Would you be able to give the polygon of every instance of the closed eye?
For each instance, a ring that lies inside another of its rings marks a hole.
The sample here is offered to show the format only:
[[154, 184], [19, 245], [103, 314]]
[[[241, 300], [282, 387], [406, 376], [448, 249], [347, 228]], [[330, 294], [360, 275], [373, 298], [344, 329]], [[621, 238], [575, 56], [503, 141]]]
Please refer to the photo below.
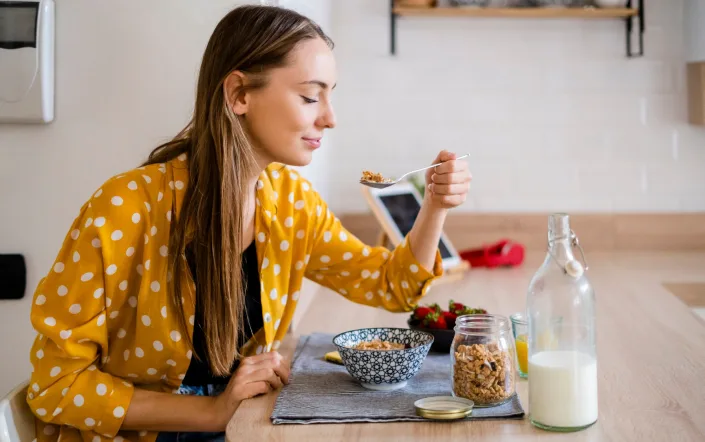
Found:
[[312, 99], [302, 95], [301, 97], [304, 101], [304, 102], [309, 104], [313, 103], [317, 103], [318, 101], [319, 100]]

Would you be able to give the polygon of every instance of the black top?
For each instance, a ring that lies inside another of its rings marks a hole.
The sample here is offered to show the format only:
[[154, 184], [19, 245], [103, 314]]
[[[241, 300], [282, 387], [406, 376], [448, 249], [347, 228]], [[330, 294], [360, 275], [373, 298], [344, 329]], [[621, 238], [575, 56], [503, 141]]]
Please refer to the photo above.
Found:
[[[262, 309], [260, 295], [260, 282], [255, 242], [252, 242], [242, 255], [243, 262], [242, 264], [244, 280], [246, 290], [244, 311], [241, 318], [242, 330], [239, 337], [239, 347], [243, 345], [258, 331], [263, 327]], [[204, 321], [201, 303], [198, 298], [198, 283], [196, 279], [194, 255], [191, 250], [187, 247], [186, 254], [189, 267], [194, 278], [197, 296], [193, 340], [195, 352], [199, 357], [193, 356], [183, 382], [184, 385], [197, 386], [212, 384], [227, 384], [231, 376], [216, 377], [212, 374], [205, 355], [205, 339], [201, 325]], [[239, 361], [234, 362], [231, 373], [237, 368]]]

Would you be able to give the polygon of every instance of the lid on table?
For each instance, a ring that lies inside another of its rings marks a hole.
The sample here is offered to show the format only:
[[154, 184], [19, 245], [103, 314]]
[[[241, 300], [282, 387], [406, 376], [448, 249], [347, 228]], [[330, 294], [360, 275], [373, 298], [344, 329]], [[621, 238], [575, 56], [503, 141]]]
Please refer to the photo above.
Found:
[[465, 398], [449, 396], [435, 396], [417, 400], [414, 404], [417, 415], [427, 418], [432, 419], [446, 420], [461, 419], [470, 415], [474, 406], [474, 402]]

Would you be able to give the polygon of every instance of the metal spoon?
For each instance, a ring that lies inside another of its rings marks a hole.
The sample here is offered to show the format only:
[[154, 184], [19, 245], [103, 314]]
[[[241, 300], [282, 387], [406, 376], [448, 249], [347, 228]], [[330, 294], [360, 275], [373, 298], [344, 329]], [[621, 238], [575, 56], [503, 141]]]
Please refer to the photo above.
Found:
[[[381, 189], [397, 184], [403, 180], [406, 176], [438, 166], [443, 163], [438, 163], [432, 165], [415, 170], [406, 173], [399, 178], [393, 181], [387, 182], [377, 182], [360, 179], [360, 183], [367, 186], [379, 189]], [[469, 157], [469, 154], [466, 154], [455, 159], [458, 160]]]

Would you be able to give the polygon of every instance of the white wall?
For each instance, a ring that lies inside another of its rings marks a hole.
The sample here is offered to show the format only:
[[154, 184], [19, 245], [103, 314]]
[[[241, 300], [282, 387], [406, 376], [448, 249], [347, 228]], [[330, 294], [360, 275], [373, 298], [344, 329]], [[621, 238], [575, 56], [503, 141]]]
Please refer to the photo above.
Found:
[[[196, 78], [203, 50], [216, 23], [234, 6], [245, 1], [223, 0], [124, 0], [107, 9], [103, 3], [90, 0], [59, 0], [56, 9], [56, 121], [50, 125], [0, 125], [0, 253], [24, 253], [28, 266], [28, 287], [23, 301], [0, 301], [0, 395], [29, 375], [29, 351], [34, 335], [29, 320], [31, 298], [38, 281], [49, 269], [67, 230], [81, 205], [104, 180], [113, 175], [136, 166], [157, 144], [170, 138], [188, 121], [192, 108]], [[302, 171], [319, 185], [325, 187], [324, 168], [318, 158], [312, 166]], [[325, 10], [318, 16], [327, 17]]]
[[331, 165], [331, 193], [336, 195], [334, 210], [366, 211], [357, 183], [363, 168], [394, 176], [430, 163], [441, 148], [470, 153], [474, 180], [469, 201], [459, 210], [487, 212], [504, 211], [705, 211], [705, 130], [686, 126], [683, 25], [683, 0], [646, 0], [645, 58], [625, 58], [625, 26], [622, 20], [553, 20], [454, 18], [399, 18], [396, 56], [390, 56], [388, 1], [348, 0], [334, 3], [333, 20], [340, 73], [336, 101], [338, 119]]
[[686, 60], [691, 62], [700, 61], [705, 61], [705, 0], [685, 0], [684, 10], [686, 49]]

